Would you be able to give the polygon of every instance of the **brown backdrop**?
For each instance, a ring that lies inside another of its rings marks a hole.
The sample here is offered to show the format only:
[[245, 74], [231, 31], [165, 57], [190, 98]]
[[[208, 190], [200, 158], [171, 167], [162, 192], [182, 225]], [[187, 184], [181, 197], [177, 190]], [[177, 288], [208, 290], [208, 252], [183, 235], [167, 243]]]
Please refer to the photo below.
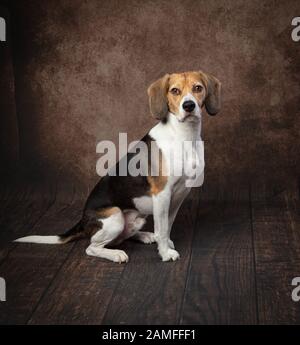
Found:
[[[266, 176], [288, 177], [299, 173], [300, 85], [300, 44], [291, 40], [291, 20], [300, 13], [299, 0], [279, 1], [201, 1], [183, 0], [177, 1], [91, 0], [87, 1], [77, 0], [50, 1], [28, 0], [5, 3], [11, 18], [11, 39], [1, 51], [1, 129], [3, 141], [2, 151], [9, 167], [19, 159], [20, 168], [25, 167], [31, 173], [54, 175], [59, 171], [66, 180], [78, 179], [79, 183], [90, 186], [97, 179], [95, 168], [97, 157], [95, 146], [99, 140], [117, 140], [119, 132], [128, 132], [130, 140], [142, 137], [155, 122], [149, 115], [146, 91], [148, 84], [168, 72], [203, 69], [213, 74], [221, 80], [223, 87], [223, 104], [221, 114], [215, 118], [204, 115], [203, 135], [206, 151], [207, 175], [250, 179]], [[12, 59], [9, 53], [12, 42]]]

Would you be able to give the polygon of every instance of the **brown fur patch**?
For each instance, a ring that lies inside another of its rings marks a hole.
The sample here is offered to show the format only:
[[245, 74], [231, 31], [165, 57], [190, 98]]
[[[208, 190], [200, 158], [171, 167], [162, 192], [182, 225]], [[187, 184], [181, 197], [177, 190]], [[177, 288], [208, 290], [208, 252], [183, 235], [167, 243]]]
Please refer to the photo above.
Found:
[[[220, 95], [221, 89], [221, 84], [218, 79], [209, 74], [207, 74], [201, 71], [190, 71], [182, 73], [167, 74], [150, 85], [148, 91], [150, 110], [151, 114], [160, 121], [166, 121], [168, 111], [172, 112], [175, 115], [179, 113], [179, 107], [183, 97], [190, 93], [195, 97], [200, 108], [204, 105], [209, 115], [214, 115], [219, 112], [221, 99]], [[197, 88], [201, 85], [202, 89]], [[171, 91], [175, 88], [176, 92]]]
[[[208, 92], [207, 85], [207, 77], [203, 72], [199, 71], [200, 72], [190, 72], [171, 74], [169, 80], [169, 86], [167, 96], [168, 103], [169, 109], [173, 114], [178, 114], [179, 110], [180, 103], [183, 97], [190, 93], [194, 96], [198, 103], [199, 107], [202, 107], [206, 96]], [[195, 87], [196, 85], [201, 85], [204, 89], [200, 92], [196, 92]], [[177, 89], [181, 92], [178, 94], [173, 94], [172, 91], [173, 87]]]
[[107, 218], [116, 213], [120, 212], [120, 209], [117, 207], [108, 207], [106, 208], [102, 208], [96, 211], [96, 213], [97, 217], [102, 218]]
[[167, 182], [167, 176], [148, 176], [147, 179], [150, 185], [150, 193], [151, 195], [155, 195], [162, 191], [164, 188]]
[[153, 83], [149, 86], [148, 91], [149, 101], [150, 111], [153, 116], [157, 119], [159, 120], [163, 120], [167, 115], [168, 111], [168, 106], [166, 98], [166, 94], [168, 89], [168, 84], [169, 76], [167, 73], [166, 75]]
[[[149, 151], [149, 155], [148, 159], [149, 163], [148, 167], [149, 167], [148, 173], [147, 180], [150, 186], [150, 189], [149, 194], [151, 195], [155, 195], [162, 191], [167, 183], [168, 179], [168, 173], [165, 160], [162, 152], [158, 147], [155, 141], [153, 140], [148, 142], [147, 143], [147, 144], [149, 148], [148, 153]], [[157, 162], [157, 160], [151, 160], [151, 156], [150, 154], [151, 150], [151, 146], [156, 146], [155, 149], [159, 154], [159, 158]]]

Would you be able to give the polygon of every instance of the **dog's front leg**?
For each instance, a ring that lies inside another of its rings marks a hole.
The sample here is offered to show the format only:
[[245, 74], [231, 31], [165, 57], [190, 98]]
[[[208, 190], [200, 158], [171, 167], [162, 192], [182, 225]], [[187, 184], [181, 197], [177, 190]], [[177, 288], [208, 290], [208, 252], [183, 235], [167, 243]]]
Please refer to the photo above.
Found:
[[170, 247], [169, 209], [170, 208], [171, 192], [170, 190], [165, 190], [153, 196], [153, 206], [154, 228], [155, 238], [158, 245], [158, 250], [161, 257], [163, 261], [177, 260], [179, 257], [179, 253], [175, 250]]
[[[175, 220], [177, 214], [182, 204], [186, 197], [189, 193], [191, 189], [184, 186], [174, 194], [171, 200], [169, 214], [169, 234], [171, 233], [172, 227]], [[171, 248], [174, 248], [174, 244], [172, 240], [170, 238], [169, 240], [169, 244]]]

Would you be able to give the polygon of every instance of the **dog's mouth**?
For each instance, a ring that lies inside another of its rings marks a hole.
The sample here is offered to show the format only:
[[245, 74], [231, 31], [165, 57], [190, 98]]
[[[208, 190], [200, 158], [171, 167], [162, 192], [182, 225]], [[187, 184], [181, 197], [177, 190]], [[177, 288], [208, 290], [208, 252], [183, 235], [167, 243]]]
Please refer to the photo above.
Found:
[[180, 118], [178, 118], [178, 121], [181, 122], [197, 122], [199, 121], [199, 117], [197, 116], [193, 113], [187, 113], [184, 117]]

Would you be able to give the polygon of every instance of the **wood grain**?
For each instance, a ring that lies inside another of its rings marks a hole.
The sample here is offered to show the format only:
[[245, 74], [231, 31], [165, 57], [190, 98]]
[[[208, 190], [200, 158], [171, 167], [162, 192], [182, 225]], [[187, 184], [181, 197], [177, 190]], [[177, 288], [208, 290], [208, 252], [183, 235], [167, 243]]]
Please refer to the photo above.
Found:
[[[1, 303], [0, 324], [23, 324], [27, 322], [39, 302], [41, 297], [46, 290], [62, 264], [71, 248], [70, 246], [63, 247], [32, 244], [23, 244], [14, 244], [4, 261], [0, 267], [1, 276], [6, 279], [7, 289], [7, 302]], [[70, 196], [63, 204], [57, 195], [55, 195], [51, 205], [47, 202], [45, 207], [43, 195], [40, 195], [40, 198], [32, 199], [27, 208], [28, 216], [32, 220], [36, 219], [34, 218], [31, 209], [39, 208], [40, 211], [47, 209], [47, 213], [38, 219], [32, 227], [27, 228], [28, 223], [23, 223], [24, 218], [20, 216], [18, 226], [18, 232], [14, 229], [14, 234], [20, 236], [31, 233], [42, 234], [54, 234], [72, 225], [76, 217], [74, 214], [74, 206]], [[69, 207], [73, 210], [71, 214]], [[56, 194], [56, 189], [52, 194]], [[49, 195], [45, 198], [48, 200]]]
[[[39, 304], [27, 323], [31, 324], [100, 324], [114, 290], [124, 269], [125, 265], [120, 265], [103, 259], [87, 256], [85, 250], [90, 243], [87, 239], [64, 246], [60, 246], [61, 250], [60, 257], [65, 256], [63, 262], [55, 278], [43, 295]], [[128, 242], [120, 246], [120, 248], [130, 253], [130, 244]], [[64, 250], [68, 251], [68, 247], [73, 249], [69, 255], [63, 254]], [[67, 211], [67, 218], [70, 218], [71, 211]], [[78, 220], [73, 217], [73, 221]]]
[[[184, 324], [257, 324], [255, 274], [252, 249], [249, 199], [247, 186], [234, 186], [228, 191], [216, 191], [217, 195], [210, 196], [202, 195], [202, 204], [211, 210], [204, 216], [198, 217], [192, 251], [191, 262], [185, 295], [182, 314], [180, 322]], [[212, 200], [207, 204], [207, 200]]]
[[186, 282], [195, 222], [197, 217], [197, 211], [199, 196], [199, 190], [194, 189], [191, 193], [188, 198], [184, 203], [175, 221], [172, 233], [175, 245], [181, 256], [179, 261], [166, 263], [162, 262], [157, 253], [156, 245], [146, 246], [142, 244], [136, 244], [132, 251], [130, 264], [125, 267], [123, 274], [111, 300], [103, 321], [104, 324], [174, 324], [178, 323], [180, 316], [182, 304], [182, 300]]
[[265, 324], [300, 324], [300, 304], [293, 301], [291, 295], [293, 288], [291, 284], [293, 278], [300, 275], [300, 227], [299, 196], [297, 186], [293, 181], [287, 181], [286, 185], [282, 185], [280, 189], [276, 192], [265, 186], [260, 184], [253, 184], [252, 193], [253, 230], [254, 234], [254, 247], [256, 258], [257, 284], [259, 319], [260, 323]]
[[7, 194], [1, 205], [0, 222], [0, 264], [7, 256], [11, 250], [16, 246], [12, 241], [17, 238], [29, 234], [32, 228], [42, 217], [53, 203], [55, 199], [55, 193], [53, 193], [53, 185], [52, 189], [48, 186], [41, 189], [41, 187], [37, 185], [17, 184], [12, 187], [9, 194]]
[[[0, 216], [0, 276], [5, 277], [7, 282], [7, 302], [0, 304], [0, 324], [248, 324], [300, 324], [300, 304], [291, 300], [292, 278], [299, 276], [300, 258], [300, 236], [299, 187], [296, 181], [288, 181], [286, 185], [269, 185], [265, 183], [228, 183], [226, 188], [221, 184], [207, 181], [203, 188], [194, 190], [180, 210], [172, 233], [175, 244], [182, 257], [178, 262], [163, 263], [159, 259], [155, 245], [146, 245], [130, 240], [119, 246], [129, 254], [130, 262], [123, 266], [101, 259], [86, 256], [85, 251], [88, 241], [84, 240], [61, 246], [26, 244], [12, 244], [11, 239], [28, 234], [56, 234], [64, 231], [78, 220], [86, 193], [80, 194], [72, 188], [68, 190], [62, 185], [42, 187], [21, 184], [11, 189], [2, 189], [0, 196], [1, 205]], [[150, 220], [145, 230], [152, 230], [153, 224]]]

